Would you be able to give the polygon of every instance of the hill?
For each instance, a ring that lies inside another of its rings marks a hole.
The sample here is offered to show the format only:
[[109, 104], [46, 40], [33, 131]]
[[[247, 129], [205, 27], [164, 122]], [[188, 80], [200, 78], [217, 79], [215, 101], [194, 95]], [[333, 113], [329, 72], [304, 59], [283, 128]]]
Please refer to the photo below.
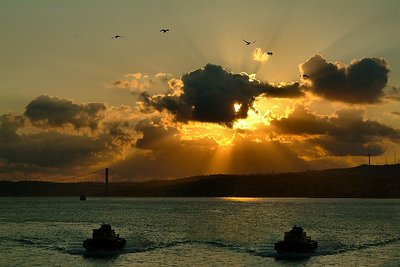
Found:
[[21, 182], [0, 181], [0, 196], [77, 196], [84, 193], [88, 196], [160, 197], [227, 197], [231, 196], [244, 197], [351, 197], [374, 198], [400, 198], [400, 164], [395, 165], [376, 165], [372, 166], [364, 165], [351, 168], [335, 169], [289, 173], [269, 174], [230, 175], [224, 174], [192, 177], [169, 181], [153, 181], [137, 183], [111, 183], [107, 186], [103, 183], [58, 183], [25, 181]]

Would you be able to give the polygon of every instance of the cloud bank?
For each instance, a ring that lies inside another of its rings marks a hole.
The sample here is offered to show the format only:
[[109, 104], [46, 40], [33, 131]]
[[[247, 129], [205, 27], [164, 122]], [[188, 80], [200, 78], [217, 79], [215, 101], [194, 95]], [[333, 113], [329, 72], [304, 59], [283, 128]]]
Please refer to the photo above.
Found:
[[[315, 55], [299, 66], [302, 76], [300, 82], [273, 84], [257, 80], [253, 74], [231, 72], [218, 65], [209, 64], [177, 78], [161, 73], [151, 76], [139, 73], [130, 74], [114, 86], [128, 89], [141, 94], [135, 107], [123, 106], [111, 106], [105, 103], [79, 103], [66, 99], [45, 95], [39, 96], [28, 103], [23, 114], [0, 114], [0, 177], [16, 178], [47, 173], [64, 173], [74, 174], [104, 166], [114, 167], [133, 178], [167, 178], [214, 173], [245, 173], [304, 170], [310, 168], [346, 166], [348, 158], [383, 155], [388, 146], [400, 144], [400, 131], [375, 119], [368, 119], [365, 111], [373, 104], [395, 103], [399, 91], [397, 87], [387, 88], [389, 67], [384, 59], [368, 58], [352, 61], [350, 65], [329, 62], [319, 55]], [[319, 96], [317, 100], [329, 106], [331, 115], [320, 115], [310, 110], [313, 101], [312, 94]], [[400, 116], [394, 106], [390, 116]], [[338, 104], [331, 105], [331, 101], [340, 101], [340, 109], [336, 108]], [[266, 106], [260, 107], [260, 98]]]
[[310, 89], [312, 93], [330, 100], [339, 101], [355, 104], [369, 104], [379, 102], [384, 94], [383, 90], [387, 86], [388, 80], [388, 75], [390, 71], [388, 64], [384, 59], [374, 58], [364, 58], [360, 60], [353, 60], [350, 65], [338, 63], [331, 63], [327, 61], [319, 55], [315, 55], [299, 67], [302, 74], [307, 80], [311, 81], [311, 85]]
[[126, 149], [132, 146], [135, 132], [131, 125], [131, 118], [125, 114], [133, 112], [126, 107], [108, 107], [103, 103], [76, 104], [69, 100], [44, 95], [36, 98], [27, 105], [24, 114], [4, 114], [0, 116], [0, 166], [12, 176], [25, 175], [35, 176], [41, 173], [72, 173], [85, 165], [85, 169], [111, 161], [121, 157]]
[[337, 111], [333, 116], [319, 116], [302, 107], [297, 107], [287, 118], [283, 118], [272, 120], [271, 123], [273, 130], [281, 134], [308, 136], [307, 141], [308, 142], [325, 150], [329, 155], [338, 156], [365, 156], [369, 154], [374, 156], [381, 155], [385, 150], [383, 140], [387, 139], [397, 143], [400, 143], [400, 131], [376, 121], [364, 119], [362, 110], [352, 109], [345, 109]]

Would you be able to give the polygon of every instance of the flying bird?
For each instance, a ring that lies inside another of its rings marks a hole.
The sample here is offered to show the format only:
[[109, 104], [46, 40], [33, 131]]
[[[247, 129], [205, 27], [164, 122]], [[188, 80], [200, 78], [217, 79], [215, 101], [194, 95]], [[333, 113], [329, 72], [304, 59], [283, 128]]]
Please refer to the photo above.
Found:
[[116, 39], [121, 38], [125, 38], [125, 36], [117, 35], [114, 36], [109, 39]]
[[166, 33], [170, 31], [168, 27], [167, 29], [161, 29], [160, 32]]
[[267, 52], [267, 55], [272, 56], [273, 54], [273, 52]]
[[244, 39], [242, 39], [245, 43], [245, 45], [249, 45], [256, 42], [256, 40], [254, 41], [248, 41]]
[[302, 78], [306, 79], [310, 78], [307, 74], [303, 74], [302, 77]]

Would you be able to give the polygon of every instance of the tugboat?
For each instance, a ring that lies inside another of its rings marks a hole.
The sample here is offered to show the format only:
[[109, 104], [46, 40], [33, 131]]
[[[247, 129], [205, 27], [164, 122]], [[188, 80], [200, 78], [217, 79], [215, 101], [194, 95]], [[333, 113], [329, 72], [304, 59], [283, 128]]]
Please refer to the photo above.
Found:
[[93, 229], [92, 238], [83, 241], [83, 247], [88, 251], [115, 251], [120, 250], [126, 245], [126, 241], [124, 238], [120, 238], [111, 227], [111, 225], [107, 224], [102, 224], [99, 229]]
[[302, 227], [294, 226], [289, 232], [285, 232], [283, 241], [279, 241], [274, 245], [274, 249], [279, 253], [310, 253], [314, 251], [318, 246], [318, 242], [310, 239], [312, 238], [306, 235], [306, 232], [304, 232]]

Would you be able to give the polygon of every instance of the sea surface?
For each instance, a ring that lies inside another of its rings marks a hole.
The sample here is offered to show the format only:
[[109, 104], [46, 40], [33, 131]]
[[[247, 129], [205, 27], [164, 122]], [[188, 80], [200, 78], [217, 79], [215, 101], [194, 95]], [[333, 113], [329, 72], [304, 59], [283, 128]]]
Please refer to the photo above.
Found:
[[[76, 198], [0, 198], [0, 266], [192, 266], [400, 266], [400, 200], [386, 199], [309, 199], [287, 198], [89, 198], [85, 201], [80, 201]], [[127, 246], [120, 254], [104, 257], [94, 257], [87, 255], [82, 246], [82, 241], [90, 237], [93, 228], [98, 228], [101, 223], [110, 223], [117, 233], [126, 238]], [[283, 238], [283, 233], [295, 225], [302, 226], [308, 235], [319, 242], [319, 246], [313, 255], [302, 259], [280, 258], [273, 249], [274, 243]]]

